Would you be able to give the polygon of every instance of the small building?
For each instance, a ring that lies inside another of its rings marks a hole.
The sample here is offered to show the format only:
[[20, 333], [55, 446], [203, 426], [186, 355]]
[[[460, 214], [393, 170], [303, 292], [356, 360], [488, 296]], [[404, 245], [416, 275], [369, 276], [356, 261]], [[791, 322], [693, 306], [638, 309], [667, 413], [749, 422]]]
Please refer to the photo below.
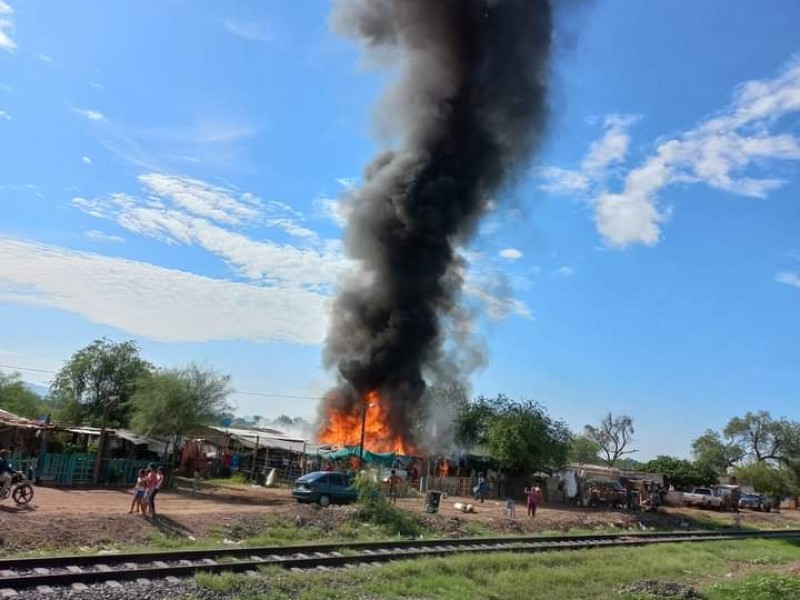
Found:
[[179, 473], [189, 474], [198, 468], [205, 475], [226, 477], [234, 473], [243, 473], [249, 481], [265, 483], [270, 472], [275, 469], [275, 481], [292, 481], [301, 475], [305, 466], [305, 457], [310, 448], [317, 446], [312, 442], [271, 428], [203, 426], [193, 429], [187, 437], [181, 448]]
[[0, 448], [11, 450], [13, 456], [27, 457], [38, 455], [41, 449], [42, 431], [52, 429], [50, 425], [42, 421], [33, 420], [18, 416], [8, 411], [0, 409]]

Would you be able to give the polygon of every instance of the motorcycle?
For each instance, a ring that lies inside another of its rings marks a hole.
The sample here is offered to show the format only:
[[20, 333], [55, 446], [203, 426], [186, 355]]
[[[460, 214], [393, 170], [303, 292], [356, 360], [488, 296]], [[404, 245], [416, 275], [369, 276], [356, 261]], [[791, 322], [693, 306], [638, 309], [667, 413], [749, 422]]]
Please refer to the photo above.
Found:
[[11, 477], [11, 484], [0, 497], [0, 502], [10, 497], [19, 506], [27, 505], [33, 498], [34, 492], [33, 488], [22, 472], [15, 472]]

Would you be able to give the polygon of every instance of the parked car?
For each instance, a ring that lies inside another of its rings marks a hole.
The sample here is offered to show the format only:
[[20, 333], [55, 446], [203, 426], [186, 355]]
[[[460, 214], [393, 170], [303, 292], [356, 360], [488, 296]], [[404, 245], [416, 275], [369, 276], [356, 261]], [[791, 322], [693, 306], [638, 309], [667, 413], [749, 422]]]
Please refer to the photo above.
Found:
[[712, 489], [708, 488], [696, 488], [691, 492], [683, 492], [683, 503], [687, 506], [695, 506], [703, 508], [713, 508], [720, 509], [722, 505], [723, 501], [722, 497], [713, 493]]
[[602, 505], [614, 507], [624, 507], [627, 503], [627, 494], [625, 489], [619, 481], [607, 480], [591, 480], [586, 483], [588, 505], [591, 507]]
[[760, 511], [770, 512], [772, 507], [770, 499], [758, 493], [743, 493], [739, 501], [739, 508], [743, 509], [745, 508]]
[[320, 471], [306, 474], [295, 481], [291, 494], [300, 503], [317, 503], [325, 508], [331, 504], [348, 504], [357, 501], [357, 493], [345, 474], [337, 472], [330, 472]]

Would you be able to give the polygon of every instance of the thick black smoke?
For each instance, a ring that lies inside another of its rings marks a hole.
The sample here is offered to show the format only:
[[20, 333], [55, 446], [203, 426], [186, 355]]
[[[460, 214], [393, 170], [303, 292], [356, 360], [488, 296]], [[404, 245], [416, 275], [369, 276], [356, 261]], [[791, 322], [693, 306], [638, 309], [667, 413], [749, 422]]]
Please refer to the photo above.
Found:
[[455, 250], [468, 241], [491, 196], [522, 166], [540, 141], [547, 117], [547, 84], [552, 33], [552, 9], [550, 0], [349, 0], [336, 3], [333, 26], [381, 55], [402, 61], [402, 76], [384, 100], [381, 115], [390, 120], [397, 137], [395, 149], [380, 153], [366, 170], [364, 185], [352, 197], [346, 233], [346, 249], [358, 270], [343, 282], [335, 304], [324, 356], [327, 367], [336, 367], [342, 384], [327, 395], [325, 401], [344, 409], [359, 410], [365, 392], [377, 388], [388, 402], [394, 429], [412, 438], [415, 423], [424, 413], [425, 373], [443, 361], [443, 319], [453, 314], [461, 291], [463, 266]]

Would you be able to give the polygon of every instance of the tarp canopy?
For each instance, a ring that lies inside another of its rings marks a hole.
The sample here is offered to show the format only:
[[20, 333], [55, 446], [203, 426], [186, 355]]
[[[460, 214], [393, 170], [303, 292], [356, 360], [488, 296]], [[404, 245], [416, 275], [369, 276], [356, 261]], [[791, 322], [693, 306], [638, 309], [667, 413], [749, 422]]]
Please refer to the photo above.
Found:
[[[319, 456], [325, 459], [334, 460], [339, 460], [354, 457], [359, 457], [361, 453], [360, 446], [346, 446], [334, 451], [319, 450]], [[389, 465], [395, 460], [396, 452], [382, 453], [374, 453], [364, 449], [363, 456], [364, 463], [377, 463]]]

